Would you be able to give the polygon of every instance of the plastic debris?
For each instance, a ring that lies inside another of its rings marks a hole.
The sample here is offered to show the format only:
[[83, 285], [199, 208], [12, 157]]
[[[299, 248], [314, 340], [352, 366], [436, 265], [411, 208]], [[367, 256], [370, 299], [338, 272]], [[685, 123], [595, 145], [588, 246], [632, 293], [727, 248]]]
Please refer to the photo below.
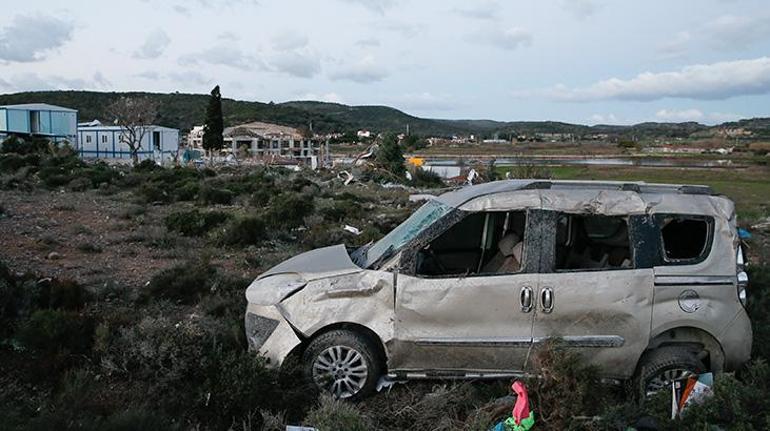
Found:
[[353, 226], [348, 225], [344, 225], [343, 227], [343, 231], [344, 230], [351, 233], [355, 235], [360, 235], [361, 233], [360, 229], [357, 228]]
[[395, 380], [386, 375], [383, 376], [381, 376], [377, 383], [376, 388], [376, 392], [381, 392], [386, 389], [389, 391], [395, 384], [404, 382], [400, 380]]
[[672, 384], [672, 408], [671, 419], [681, 418], [683, 413], [688, 406], [700, 404], [706, 399], [713, 395], [713, 374], [709, 372], [703, 374], [690, 376], [684, 379], [675, 380]]
[[517, 380], [512, 384], [512, 389], [516, 395], [516, 401], [513, 408], [512, 416], [501, 422], [497, 423], [491, 431], [527, 431], [531, 429], [535, 422], [534, 412], [530, 408], [526, 387], [522, 382]]
[[286, 431], [317, 431], [317, 429], [312, 427], [297, 426], [287, 425], [286, 427]]
[[339, 172], [338, 177], [339, 178], [344, 181], [344, 185], [348, 185], [354, 180], [354, 176], [349, 172], [345, 170], [346, 171], [343, 171]]
[[740, 239], [745, 240], [749, 240], [752, 238], [752, 234], [747, 230], [743, 228], [738, 228], [738, 235]]

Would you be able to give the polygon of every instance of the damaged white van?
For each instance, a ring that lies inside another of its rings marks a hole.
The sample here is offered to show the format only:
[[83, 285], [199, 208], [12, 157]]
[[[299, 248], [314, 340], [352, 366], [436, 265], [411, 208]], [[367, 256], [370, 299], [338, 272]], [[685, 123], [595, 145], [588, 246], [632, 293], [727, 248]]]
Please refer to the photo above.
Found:
[[750, 322], [745, 309], [748, 283], [732, 202], [707, 187], [637, 183], [510, 180], [471, 186], [442, 195], [428, 202], [381, 240], [352, 251], [340, 245], [310, 251], [285, 261], [261, 275], [247, 289], [246, 333], [251, 347], [277, 367], [290, 355], [297, 355], [307, 374], [323, 389], [341, 398], [360, 398], [373, 391], [381, 375], [399, 379], [426, 378], [500, 378], [531, 372], [530, 351], [549, 337], [560, 337], [565, 348], [578, 350], [587, 362], [598, 365], [607, 379], [637, 379], [640, 390], [652, 392], [685, 374], [736, 369], [750, 358], [752, 339]]

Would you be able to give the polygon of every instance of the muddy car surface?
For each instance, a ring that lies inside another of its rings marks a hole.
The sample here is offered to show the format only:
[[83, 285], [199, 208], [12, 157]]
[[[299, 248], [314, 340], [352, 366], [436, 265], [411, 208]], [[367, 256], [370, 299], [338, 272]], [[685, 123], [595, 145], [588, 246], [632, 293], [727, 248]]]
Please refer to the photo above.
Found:
[[586, 361], [599, 366], [605, 378], [637, 380], [641, 391], [655, 391], [679, 376], [710, 370], [717, 372], [737, 368], [750, 358], [752, 333], [745, 307], [747, 284], [733, 203], [706, 187], [650, 184], [509, 180], [467, 187], [432, 199], [378, 242], [351, 251], [340, 245], [314, 250], [291, 258], [261, 275], [247, 289], [246, 333], [252, 348], [278, 367], [290, 354], [299, 357], [306, 372], [319, 386], [342, 398], [359, 398], [371, 392], [383, 374], [395, 378], [490, 378], [514, 376], [531, 370], [530, 351], [550, 337], [560, 337], [563, 347], [580, 351]]

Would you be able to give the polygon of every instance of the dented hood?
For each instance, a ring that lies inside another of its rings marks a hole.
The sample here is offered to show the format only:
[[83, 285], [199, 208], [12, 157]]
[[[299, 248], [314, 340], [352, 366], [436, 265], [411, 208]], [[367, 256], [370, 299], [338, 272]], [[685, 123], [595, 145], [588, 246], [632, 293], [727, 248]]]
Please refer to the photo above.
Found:
[[351, 261], [344, 244], [317, 249], [297, 255], [277, 265], [260, 275], [248, 288], [246, 292], [246, 297], [249, 302], [261, 305], [275, 305], [291, 294], [301, 289], [309, 282], [321, 278], [334, 277], [363, 270]]

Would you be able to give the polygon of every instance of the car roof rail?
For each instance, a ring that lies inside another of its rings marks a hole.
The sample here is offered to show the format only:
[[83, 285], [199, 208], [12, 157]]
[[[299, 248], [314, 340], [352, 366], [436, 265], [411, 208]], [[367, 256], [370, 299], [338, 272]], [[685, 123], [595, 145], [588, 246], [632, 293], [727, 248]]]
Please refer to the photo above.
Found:
[[686, 185], [658, 184], [641, 182], [601, 181], [570, 181], [535, 180], [520, 189], [596, 189], [628, 191], [639, 193], [674, 193], [692, 195], [716, 195], [711, 186], [697, 185]]

